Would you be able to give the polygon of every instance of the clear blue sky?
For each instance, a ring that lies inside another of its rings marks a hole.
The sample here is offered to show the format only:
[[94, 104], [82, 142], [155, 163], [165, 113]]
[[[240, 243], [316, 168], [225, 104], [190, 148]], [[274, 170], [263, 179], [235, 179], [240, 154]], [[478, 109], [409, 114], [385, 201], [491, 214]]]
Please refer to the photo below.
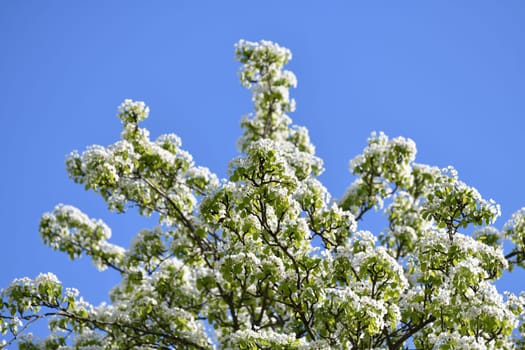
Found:
[[[125, 246], [140, 228], [154, 226], [154, 222], [108, 213], [102, 200], [67, 179], [63, 157], [73, 149], [83, 150], [90, 144], [108, 145], [118, 139], [121, 126], [115, 109], [126, 97], [147, 102], [152, 112], [145, 124], [154, 137], [171, 131], [182, 137], [184, 147], [193, 154], [195, 160], [225, 178], [228, 161], [237, 154], [236, 144], [241, 116], [252, 111], [250, 94], [239, 85], [237, 75], [239, 64], [233, 60], [233, 46], [239, 39], [275, 41], [291, 49], [294, 56], [288, 67], [297, 74], [299, 85], [292, 93], [297, 102], [297, 111], [292, 116], [296, 123], [307, 127], [327, 170], [321, 178], [334, 196], [339, 197], [352, 180], [347, 162], [362, 150], [371, 131], [380, 129], [391, 136], [410, 136], [418, 146], [418, 162], [441, 166], [454, 165], [463, 180], [502, 205], [502, 216], [495, 226], [500, 228], [513, 212], [525, 205], [525, 2], [518, 0], [496, 1], [276, 1], [25, 1], [5, 0], [0, 3], [0, 148], [3, 152], [0, 175], [1, 265], [0, 288], [19, 276], [35, 277], [39, 272], [54, 271], [66, 286], [76, 287], [93, 304], [107, 299], [107, 290], [119, 280], [114, 272], [98, 273], [87, 258], [71, 264], [67, 257], [41, 244], [37, 229], [40, 216], [60, 202], [77, 206], [92, 217], [104, 219], [113, 229], [113, 241]], [[518, 278], [506, 278], [497, 286], [515, 291], [525, 289], [523, 274]]]

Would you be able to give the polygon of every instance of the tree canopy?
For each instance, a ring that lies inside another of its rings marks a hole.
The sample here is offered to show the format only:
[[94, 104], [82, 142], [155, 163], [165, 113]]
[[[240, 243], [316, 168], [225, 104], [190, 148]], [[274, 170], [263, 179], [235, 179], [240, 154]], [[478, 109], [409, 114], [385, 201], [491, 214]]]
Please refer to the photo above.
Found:
[[[65, 287], [53, 273], [16, 279], [1, 291], [0, 329], [4, 337], [2, 347], [17, 343], [21, 349], [297, 349], [403, 349], [410, 345], [418, 349], [510, 349], [522, 346], [525, 294], [499, 293], [494, 284], [504, 272], [525, 267], [525, 208], [515, 213], [501, 229], [491, 226], [500, 214], [500, 206], [460, 180], [457, 171], [451, 167], [443, 169], [415, 162], [416, 144], [403, 137], [390, 138], [383, 133], [372, 133], [362, 153], [350, 161], [350, 171], [356, 178], [340, 198], [333, 198], [317, 177], [323, 172], [323, 161], [317, 157], [306, 128], [294, 125], [288, 114], [295, 110], [295, 101], [289, 97], [289, 88], [297, 86], [294, 74], [283, 67], [292, 58], [289, 50], [266, 40], [258, 43], [241, 41], [236, 46], [236, 57], [241, 64], [240, 81], [251, 92], [255, 111], [241, 120], [243, 132], [237, 143], [241, 154], [229, 163], [229, 179], [220, 179], [208, 169], [196, 165], [175, 134], [165, 134], [153, 140], [140, 124], [150, 113], [144, 102], [126, 100], [119, 106], [118, 116], [124, 126], [118, 142], [106, 147], [95, 145], [80, 153], [74, 151], [65, 160], [70, 179], [101, 196], [112, 212], [122, 213], [135, 206], [141, 215], [158, 217], [158, 226], [139, 231], [126, 249], [110, 242], [111, 230], [102, 220], [93, 219], [73, 206], [60, 204], [42, 216], [39, 232], [44, 243], [74, 259], [88, 255], [99, 270], [112, 269], [119, 273], [122, 281], [110, 291], [111, 303], [94, 306], [82, 298], [78, 290]], [[385, 216], [387, 225], [381, 235], [359, 229], [360, 222], [376, 212]], [[49, 319], [49, 336], [39, 340], [29, 333], [33, 322]], [[504, 253], [503, 240], [513, 242], [510, 250]]]

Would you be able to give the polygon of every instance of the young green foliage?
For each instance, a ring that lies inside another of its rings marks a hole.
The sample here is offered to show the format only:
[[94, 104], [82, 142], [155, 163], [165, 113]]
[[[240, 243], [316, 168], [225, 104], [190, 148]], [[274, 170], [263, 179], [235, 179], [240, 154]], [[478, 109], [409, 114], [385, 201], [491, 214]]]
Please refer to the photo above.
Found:
[[[44, 243], [74, 259], [89, 255], [98, 269], [115, 269], [122, 279], [110, 292], [111, 303], [94, 306], [83, 300], [77, 290], [64, 288], [56, 276], [50, 273], [16, 280], [0, 292], [0, 330], [4, 336], [1, 347], [17, 343], [21, 349], [374, 349], [404, 349], [410, 342], [420, 349], [509, 349], [523, 345], [525, 295], [500, 294], [493, 284], [504, 272], [525, 264], [525, 208], [514, 214], [502, 231], [490, 226], [499, 215], [499, 206], [459, 180], [454, 168], [441, 169], [415, 163], [416, 147], [412, 140], [373, 132], [363, 153], [349, 163], [355, 180], [341, 198], [335, 201], [317, 178], [324, 169], [305, 128], [293, 125], [287, 113], [294, 112], [295, 104], [288, 91], [297, 84], [294, 75], [283, 67], [291, 58], [290, 51], [266, 40], [259, 43], [240, 41], [236, 47], [236, 58], [243, 64], [240, 73], [241, 84], [253, 91], [254, 113], [242, 119], [243, 134], [238, 142], [241, 155], [230, 162], [228, 179], [220, 180], [206, 168], [196, 166], [176, 135], [162, 135], [153, 141], [139, 123], [148, 117], [149, 109], [143, 103], [126, 100], [119, 108], [118, 116], [123, 124], [121, 139], [109, 147], [92, 146], [82, 153], [72, 152], [66, 160], [68, 174], [76, 182], [97, 193], [108, 203], [108, 209], [122, 214], [132, 205], [143, 215], [158, 214], [160, 225], [139, 231], [126, 249], [109, 242], [111, 231], [103, 221], [92, 219], [75, 207], [61, 204], [41, 218], [40, 233]], [[384, 213], [389, 225], [381, 235], [359, 230], [356, 223], [386, 205]], [[29, 335], [31, 323], [49, 318], [49, 336], [41, 340]], [[507, 238], [515, 245], [506, 256], [502, 251], [502, 238]], [[461, 231], [471, 225], [479, 228], [471, 237]]]

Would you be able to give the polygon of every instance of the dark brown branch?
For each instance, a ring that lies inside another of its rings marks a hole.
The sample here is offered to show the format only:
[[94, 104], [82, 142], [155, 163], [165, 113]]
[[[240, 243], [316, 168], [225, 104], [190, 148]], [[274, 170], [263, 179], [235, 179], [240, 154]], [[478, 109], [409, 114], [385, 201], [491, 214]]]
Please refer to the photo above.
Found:
[[389, 349], [392, 350], [396, 350], [400, 349], [404, 342], [407, 340], [419, 331], [429, 324], [435, 321], [436, 319], [432, 314], [426, 321], [422, 322], [415, 326], [409, 328], [407, 332], [392, 345]]
[[174, 201], [163, 191], [157, 186], [148, 179], [142, 177], [142, 180], [148, 184], [152, 189], [169, 202], [177, 214], [179, 219], [191, 232], [195, 232], [196, 230], [190, 220], [186, 218], [186, 217], [182, 211]]

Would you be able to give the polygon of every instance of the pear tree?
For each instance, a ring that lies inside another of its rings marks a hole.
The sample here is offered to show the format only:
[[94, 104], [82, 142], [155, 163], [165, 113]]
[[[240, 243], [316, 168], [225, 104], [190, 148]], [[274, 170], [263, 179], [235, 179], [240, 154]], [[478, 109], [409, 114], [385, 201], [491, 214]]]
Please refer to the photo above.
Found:
[[[119, 141], [106, 147], [92, 145], [81, 153], [74, 151], [66, 159], [67, 172], [73, 181], [100, 195], [112, 212], [123, 213], [130, 207], [138, 208], [138, 214], [158, 218], [156, 226], [138, 231], [127, 248], [111, 243], [111, 229], [102, 221], [90, 217], [74, 206], [60, 204], [41, 218], [39, 232], [44, 243], [74, 259], [88, 255], [99, 270], [117, 270], [121, 281], [109, 291], [109, 304], [93, 305], [83, 299], [78, 290], [64, 286], [52, 272], [16, 279], [1, 291], [0, 328], [3, 338], [0, 348], [18, 345], [20, 349], [401, 349], [511, 349], [523, 347], [525, 294], [500, 293], [494, 285], [504, 272], [525, 267], [525, 208], [515, 213], [501, 229], [492, 226], [500, 213], [500, 206], [460, 180], [456, 170], [416, 163], [416, 143], [404, 137], [390, 138], [383, 133], [372, 133], [362, 153], [350, 161], [350, 171], [355, 178], [341, 198], [333, 198], [317, 177], [323, 172], [323, 161], [316, 156], [306, 128], [294, 125], [289, 115], [296, 107], [288, 92], [297, 82], [293, 73], [283, 68], [292, 57], [289, 50], [271, 42], [240, 41], [235, 48], [241, 84], [252, 91], [254, 112], [241, 120], [242, 135], [238, 141], [240, 155], [229, 163], [228, 179], [220, 179], [205, 167], [197, 166], [177, 135], [167, 134], [153, 139], [140, 123], [150, 115], [144, 102], [125, 100], [117, 110], [123, 127]], [[387, 226], [380, 234], [360, 229], [361, 222], [373, 215], [383, 215]], [[31, 335], [31, 324], [47, 321], [49, 333], [44, 339]], [[503, 240], [513, 243], [504, 253]]]

